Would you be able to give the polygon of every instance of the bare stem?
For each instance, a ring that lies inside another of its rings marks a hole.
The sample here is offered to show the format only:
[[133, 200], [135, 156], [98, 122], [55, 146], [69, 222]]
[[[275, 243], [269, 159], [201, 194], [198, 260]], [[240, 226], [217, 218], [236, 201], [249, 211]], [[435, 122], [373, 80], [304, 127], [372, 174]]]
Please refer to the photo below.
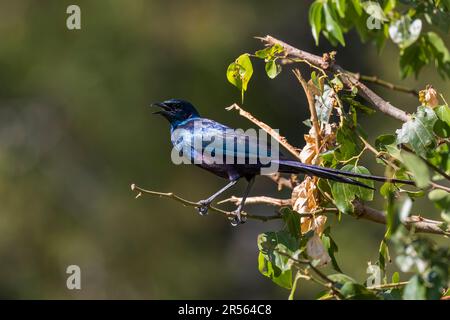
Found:
[[392, 283], [377, 285], [378, 286], [373, 286], [367, 287], [367, 289], [372, 290], [381, 290], [391, 288], [395, 288], [404, 286], [408, 284], [410, 282], [406, 281], [404, 282]]
[[[264, 204], [277, 207], [282, 207], [291, 206], [292, 204], [292, 200], [290, 199], [281, 199], [264, 196], [258, 196], [256, 197], [249, 197], [247, 198], [245, 203], [248, 205], [255, 204]], [[218, 204], [229, 202], [239, 205], [241, 203], [242, 199], [243, 198], [233, 196], [229, 198], [221, 201]]]
[[358, 95], [359, 95], [374, 106], [378, 110], [390, 116], [403, 122], [409, 121], [409, 115], [404, 111], [397, 108], [383, 99], [361, 82], [351, 73], [334, 63], [334, 60], [329, 58], [329, 55], [325, 55], [321, 57], [296, 48], [288, 44], [269, 35], [259, 38], [261, 40], [267, 45], [269, 46], [277, 44], [282, 46], [287, 58], [296, 58], [305, 60], [310, 64], [332, 73], [340, 75], [342, 82], [350, 89], [354, 87], [358, 88]]
[[[167, 193], [159, 192], [145, 189], [138, 186], [132, 183], [131, 188], [132, 191], [137, 191], [136, 199], [145, 194], [165, 198], [177, 201], [185, 206], [195, 207], [199, 207], [201, 205], [197, 202], [194, 202], [183, 198], [171, 192]], [[262, 221], [265, 222], [267, 221], [281, 219], [281, 215], [264, 216], [249, 214], [242, 211], [241, 214], [249, 219]], [[209, 210], [213, 212], [221, 214], [228, 218], [234, 217], [235, 213], [231, 211], [226, 211], [219, 208], [213, 206], [209, 206]]]
[[376, 76], [369, 76], [365, 75], [355, 74], [355, 78], [359, 79], [363, 81], [373, 83], [384, 87], [392, 90], [402, 92], [413, 95], [415, 97], [419, 97], [419, 92], [418, 90], [399, 85], [394, 84], [379, 78]]
[[316, 155], [319, 155], [320, 141], [320, 133], [321, 135], [320, 128], [317, 113], [315, 106], [314, 96], [308, 86], [308, 84], [304, 78], [303, 78], [299, 69], [294, 69], [293, 72], [296, 77], [301, 85], [302, 86], [307, 98], [311, 116], [311, 120], [315, 131], [315, 143]]
[[256, 119], [253, 115], [246, 111], [236, 104], [234, 104], [229, 107], [225, 109], [229, 111], [234, 109], [239, 111], [239, 114], [257, 125], [265, 131], [277, 141], [284, 147], [294, 156], [300, 161], [299, 154], [301, 149], [294, 147], [287, 142], [286, 138], [282, 136], [268, 125], [263, 122]]

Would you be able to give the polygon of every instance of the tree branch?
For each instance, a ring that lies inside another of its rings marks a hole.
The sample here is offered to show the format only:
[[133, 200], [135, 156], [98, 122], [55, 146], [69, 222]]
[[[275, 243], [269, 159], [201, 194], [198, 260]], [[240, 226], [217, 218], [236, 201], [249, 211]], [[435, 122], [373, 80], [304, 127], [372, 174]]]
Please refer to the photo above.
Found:
[[[292, 200], [290, 199], [281, 199], [264, 196], [258, 196], [254, 197], [248, 197], [245, 202], [247, 205], [254, 204], [264, 204], [272, 206], [279, 207], [291, 206], [292, 204]], [[242, 198], [234, 196], [233, 196], [229, 198], [218, 202], [218, 204], [227, 203], [225, 202], [230, 202], [236, 205], [237, 205], [241, 204]]]
[[[448, 236], [450, 235], [450, 231], [447, 227], [446, 230], [442, 230], [439, 226], [444, 225], [442, 222], [423, 218], [419, 216], [411, 216], [408, 220], [403, 222], [408, 229], [414, 228], [415, 232], [438, 234]], [[386, 218], [384, 212], [371, 208], [358, 201], [354, 201], [354, 212], [357, 217], [382, 224], [386, 224]], [[273, 129], [256, 119], [249, 113], [235, 104], [227, 109], [233, 108], [237, 109], [241, 115], [256, 123], [270, 134]], [[370, 145], [367, 141], [363, 140], [367, 148], [378, 155], [378, 151]], [[288, 146], [292, 147], [283, 137], [283, 142]], [[441, 187], [443, 186], [437, 185], [436, 187]], [[276, 182], [275, 178], [273, 181]]]
[[226, 109], [227, 111], [234, 110], [232, 109], [238, 110], [239, 114], [240, 115], [246, 118], [264, 130], [284, 147], [294, 156], [301, 161], [299, 157], [299, 152], [300, 154], [301, 149], [294, 147], [287, 142], [286, 138], [282, 136], [268, 125], [261, 121], [257, 119], [251, 114], [243, 109], [235, 103]]
[[310, 111], [311, 116], [311, 120], [315, 131], [315, 142], [316, 155], [319, 155], [320, 141], [320, 127], [318, 119], [317, 112], [315, 105], [314, 97], [310, 90], [308, 86], [308, 84], [304, 78], [303, 78], [299, 69], [294, 69], [293, 72], [299, 82], [303, 88], [307, 99]]
[[379, 78], [376, 76], [369, 76], [365, 75], [355, 74], [355, 78], [359, 79], [366, 82], [370, 82], [384, 87], [392, 90], [407, 93], [413, 95], [413, 96], [418, 98], [419, 96], [419, 91], [415, 89], [409, 88], [399, 85], [394, 84]]
[[[195, 207], [199, 207], [201, 205], [197, 202], [194, 202], [183, 198], [171, 192], [167, 193], [160, 192], [148, 190], [142, 188], [134, 184], [131, 184], [131, 191], [137, 191], [136, 199], [144, 194], [165, 198], [177, 201], [185, 206]], [[265, 222], [272, 220], [282, 219], [280, 215], [265, 216], [255, 215], [249, 214], [243, 211], [242, 210], [241, 215], [249, 219], [257, 220]], [[213, 206], [209, 206], [209, 210], [213, 212], [221, 214], [228, 218], [231, 218], [235, 216], [235, 213], [231, 211], [226, 211], [219, 208]]]
[[397, 108], [390, 103], [384, 100], [352, 75], [352, 73], [348, 72], [337, 64], [335, 64], [333, 59], [330, 59], [330, 55], [325, 55], [322, 57], [303, 51], [292, 46], [269, 35], [258, 39], [262, 40], [267, 45], [273, 45], [277, 44], [282, 46], [287, 57], [291, 57], [304, 60], [315, 66], [339, 75], [343, 83], [349, 88], [356, 87], [358, 90], [358, 94], [367, 101], [371, 103], [375, 108], [388, 115], [403, 122], [410, 120], [408, 114], [402, 110]]
[[[450, 231], [447, 226], [445, 230], [441, 229], [440, 225], [444, 225], [443, 222], [424, 218], [416, 215], [417, 216], [410, 216], [407, 220], [402, 222], [408, 230], [412, 229], [416, 232], [421, 233], [427, 233], [443, 235], [450, 236]], [[353, 201], [354, 208], [354, 212], [357, 217], [381, 224], [386, 224], [386, 217], [385, 213], [372, 208], [367, 206], [359, 201]]]

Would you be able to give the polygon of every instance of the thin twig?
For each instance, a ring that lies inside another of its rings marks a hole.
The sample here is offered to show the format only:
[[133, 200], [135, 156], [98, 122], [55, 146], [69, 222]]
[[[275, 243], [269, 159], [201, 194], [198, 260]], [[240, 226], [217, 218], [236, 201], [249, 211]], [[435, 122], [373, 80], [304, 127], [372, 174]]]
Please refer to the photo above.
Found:
[[280, 191], [285, 187], [289, 189], [292, 189], [299, 184], [297, 175], [291, 174], [289, 179], [288, 179], [284, 177], [278, 172], [277, 173], [270, 175], [265, 176], [267, 177], [277, 184], [278, 187], [278, 191]]
[[418, 90], [399, 85], [394, 84], [379, 78], [376, 76], [370, 76], [358, 74], [354, 74], [356, 78], [366, 82], [370, 82], [384, 87], [392, 90], [402, 92], [413, 95], [415, 97], [419, 97], [419, 92]]
[[[379, 152], [372, 146], [366, 140], [360, 136], [359, 137], [363, 142], [368, 150], [369, 150], [375, 154], [377, 158], [382, 159], [386, 164], [390, 166], [395, 170], [399, 170], [398, 166], [397, 166], [388, 160], [383, 157], [382, 156], [380, 152]], [[450, 187], [444, 186], [434, 182], [430, 181], [430, 185], [431, 185], [433, 189], [438, 189], [443, 190], [449, 193], [450, 193]], [[428, 165], [434, 166], [425, 159], [421, 157], [420, 158]], [[405, 151], [413, 152], [408, 147], [402, 146], [402, 148], [407, 148]], [[438, 168], [434, 168], [440, 171], [438, 171], [437, 172], [441, 174], [444, 173]], [[444, 177], [447, 176], [444, 172], [445, 175]]]
[[[292, 199], [280, 199], [263, 196], [256, 196], [254, 197], [248, 197], [246, 200], [246, 205], [257, 204], [264, 204], [277, 207], [292, 207]], [[338, 212], [338, 208], [325, 207], [327, 208], [320, 208], [314, 211], [307, 213], [297, 213], [303, 217], [312, 217], [316, 215], [322, 215], [326, 213], [334, 213]], [[229, 198], [221, 201], [220, 200], [219, 204], [230, 202], [236, 204], [234, 205], [239, 205], [243, 199], [240, 197], [233, 196]]]
[[303, 88], [304, 91], [306, 95], [310, 111], [311, 116], [311, 120], [315, 131], [315, 143], [316, 155], [319, 155], [319, 149], [321, 144], [320, 141], [321, 132], [317, 114], [317, 109], [316, 111], [314, 97], [311, 91], [308, 86], [308, 84], [304, 78], [303, 78], [299, 69], [295, 69], [294, 68], [293, 73], [296, 77]]
[[[402, 222], [409, 230], [413, 229], [416, 233], [426, 233], [437, 234], [446, 236], [450, 236], [450, 228], [446, 227], [445, 231], [440, 227], [446, 225], [441, 221], [433, 220], [424, 218], [419, 215], [414, 215], [409, 217], [409, 218]], [[354, 211], [354, 217], [363, 219], [377, 223], [386, 225], [386, 216], [384, 212], [372, 208], [357, 200], [353, 201]], [[332, 198], [328, 199], [333, 202]]]
[[[197, 202], [194, 202], [183, 198], [171, 192], [167, 193], [160, 192], [148, 190], [142, 188], [132, 183], [131, 188], [132, 191], [137, 191], [136, 199], [137, 198], [143, 195], [141, 194], [146, 194], [154, 196], [161, 197], [177, 201], [185, 206], [195, 207], [199, 207], [201, 205]], [[250, 214], [243, 211], [242, 210], [241, 215], [249, 219], [257, 220], [265, 222], [272, 220], [282, 219], [280, 215], [263, 216]], [[231, 211], [226, 211], [219, 208], [213, 206], [209, 206], [209, 210], [223, 215], [229, 218], [234, 217], [235, 213]]]
[[229, 111], [234, 109], [238, 111], [240, 115], [246, 118], [261, 128], [265, 131], [289, 151], [295, 157], [300, 160], [299, 156], [301, 149], [294, 147], [287, 142], [286, 138], [282, 136], [277, 132], [269, 126], [263, 122], [257, 119], [251, 114], [243, 109], [235, 103], [229, 107], [225, 109]]
[[392, 283], [384, 284], [373, 286], [367, 287], [367, 289], [372, 290], [381, 290], [391, 288], [395, 288], [407, 285], [410, 282], [406, 281], [404, 282]]
[[[450, 230], [447, 226], [445, 230], [441, 229], [441, 226], [444, 226], [444, 222], [424, 218], [417, 215], [408, 217], [405, 221], [402, 221], [403, 225], [409, 230], [413, 230], [418, 233], [426, 233], [437, 234], [441, 235], [450, 236]], [[374, 209], [366, 205], [361, 202], [356, 200], [357, 201], [353, 201], [355, 215], [360, 218], [381, 224], [386, 224], [386, 216], [384, 212]]]
[[375, 108], [388, 115], [403, 122], [409, 121], [409, 115], [404, 111], [395, 107], [390, 103], [384, 100], [369, 88], [340, 66], [334, 63], [334, 59], [324, 59], [324, 58], [293, 47], [292, 46], [269, 35], [258, 39], [262, 40], [268, 46], [277, 44], [282, 46], [287, 57], [288, 58], [297, 58], [306, 60], [311, 64], [336, 74], [340, 74], [341, 81], [349, 88], [356, 87], [360, 96], [372, 104]]
[[450, 193], [450, 187], [448, 187], [438, 184], [434, 182], [430, 181], [430, 185], [431, 185], [433, 189], [438, 189], [446, 191], [448, 193]]
[[[281, 199], [264, 196], [259, 196], [255, 197], [248, 197], [245, 202], [246, 205], [257, 204], [264, 204], [277, 207], [282, 207], [291, 206], [292, 204], [292, 200], [290, 199]], [[238, 205], [242, 202], [242, 198], [233, 196], [229, 198], [218, 202], [218, 204], [222, 204], [228, 202], [234, 203], [234, 204]]]
[[306, 265], [312, 269], [322, 280], [326, 282], [325, 288], [326, 287], [332, 290], [333, 294], [342, 299], [344, 298], [344, 297], [336, 286], [336, 282], [332, 280], [326, 275], [322, 272], [316, 267], [314, 266], [312, 262], [308, 260], [300, 259], [295, 258], [284, 252], [276, 249], [273, 250], [276, 251], [280, 254], [288, 258], [294, 262], [300, 265]]

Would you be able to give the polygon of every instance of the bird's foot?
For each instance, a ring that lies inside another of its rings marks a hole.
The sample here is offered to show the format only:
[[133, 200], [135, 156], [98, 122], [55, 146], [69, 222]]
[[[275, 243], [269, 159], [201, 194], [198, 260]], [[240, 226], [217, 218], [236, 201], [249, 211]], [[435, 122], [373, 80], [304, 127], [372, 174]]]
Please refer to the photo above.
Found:
[[240, 211], [237, 210], [232, 212], [233, 216], [230, 218], [230, 222], [233, 227], [235, 227], [246, 222], [247, 218], [244, 216], [242, 216]]
[[199, 206], [197, 207], [196, 208], [199, 214], [203, 216], [207, 214], [208, 212], [209, 207], [210, 203], [205, 200], [201, 200], [198, 202]]

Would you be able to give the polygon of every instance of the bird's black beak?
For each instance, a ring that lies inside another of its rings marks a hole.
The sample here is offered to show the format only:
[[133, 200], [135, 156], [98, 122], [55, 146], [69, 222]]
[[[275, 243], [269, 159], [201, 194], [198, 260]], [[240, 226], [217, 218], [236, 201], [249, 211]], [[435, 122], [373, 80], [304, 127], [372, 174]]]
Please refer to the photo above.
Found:
[[171, 107], [166, 104], [162, 102], [158, 102], [156, 103], [152, 103], [151, 106], [154, 107], [159, 107], [163, 109], [163, 110], [158, 111], [152, 113], [154, 114], [167, 115], [170, 113]]

